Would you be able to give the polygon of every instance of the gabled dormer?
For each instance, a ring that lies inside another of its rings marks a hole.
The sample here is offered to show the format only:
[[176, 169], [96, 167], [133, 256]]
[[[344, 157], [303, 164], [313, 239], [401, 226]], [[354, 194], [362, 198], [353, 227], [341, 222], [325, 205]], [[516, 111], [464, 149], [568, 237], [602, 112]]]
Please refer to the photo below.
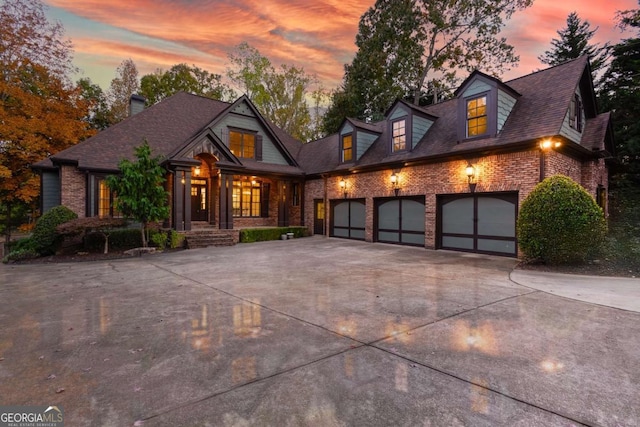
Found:
[[398, 153], [410, 151], [414, 148], [427, 132], [437, 118], [427, 113], [420, 108], [401, 100], [397, 100], [386, 113], [389, 138], [388, 144], [390, 153]]
[[569, 101], [569, 105], [565, 115], [560, 134], [577, 143], [581, 143], [587, 120], [597, 116], [597, 110], [595, 100], [595, 93], [590, 75], [591, 73], [590, 68], [587, 63], [583, 72], [582, 76], [573, 93]]
[[347, 163], [356, 162], [371, 146], [379, 137], [382, 132], [381, 125], [362, 122], [357, 120], [348, 118], [344, 120], [339, 129], [339, 148], [340, 152], [339, 158], [341, 163]]
[[456, 91], [454, 95], [458, 98], [457, 119], [457, 133], [459, 141], [478, 138], [493, 137], [500, 133], [520, 94], [497, 79], [476, 70], [468, 77]]

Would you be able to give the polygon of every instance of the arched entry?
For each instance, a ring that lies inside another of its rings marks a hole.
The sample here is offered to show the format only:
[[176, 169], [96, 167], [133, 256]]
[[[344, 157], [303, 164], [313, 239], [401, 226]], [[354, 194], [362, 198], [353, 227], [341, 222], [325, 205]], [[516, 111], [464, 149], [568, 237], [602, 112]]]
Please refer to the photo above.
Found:
[[200, 161], [200, 165], [192, 168], [190, 196], [191, 198], [191, 220], [195, 222], [205, 222], [215, 224], [215, 212], [216, 200], [218, 192], [218, 175], [215, 166], [216, 158], [210, 154], [203, 153], [196, 156], [195, 159]]

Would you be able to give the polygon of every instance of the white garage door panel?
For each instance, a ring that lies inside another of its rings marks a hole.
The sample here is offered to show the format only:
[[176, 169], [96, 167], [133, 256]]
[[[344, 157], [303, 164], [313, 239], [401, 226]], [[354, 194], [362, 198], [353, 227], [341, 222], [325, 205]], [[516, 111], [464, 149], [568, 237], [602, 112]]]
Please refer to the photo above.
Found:
[[332, 201], [332, 219], [330, 235], [336, 237], [365, 240], [365, 229], [366, 211], [364, 201], [360, 200], [340, 200], [338, 201]]
[[462, 234], [469, 234], [473, 233], [474, 226], [473, 221], [473, 209], [474, 203], [472, 198], [465, 198], [452, 201], [445, 204], [442, 208], [442, 215], [444, 219], [443, 224], [443, 233]]
[[478, 234], [490, 236], [515, 237], [515, 205], [507, 201], [500, 199], [488, 197], [478, 198]]

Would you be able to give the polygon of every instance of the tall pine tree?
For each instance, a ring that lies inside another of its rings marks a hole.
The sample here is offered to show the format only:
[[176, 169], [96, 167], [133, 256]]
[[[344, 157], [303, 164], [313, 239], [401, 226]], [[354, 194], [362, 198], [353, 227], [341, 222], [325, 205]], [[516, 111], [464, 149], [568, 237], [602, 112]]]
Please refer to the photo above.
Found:
[[568, 15], [566, 28], [557, 31], [559, 39], [554, 38], [551, 42], [552, 48], [541, 55], [538, 58], [542, 63], [553, 66], [585, 55], [589, 56], [592, 71], [595, 75], [606, 66], [610, 55], [611, 48], [608, 42], [603, 45], [589, 43], [599, 28], [591, 29], [589, 21], [582, 21], [576, 12], [573, 12]]

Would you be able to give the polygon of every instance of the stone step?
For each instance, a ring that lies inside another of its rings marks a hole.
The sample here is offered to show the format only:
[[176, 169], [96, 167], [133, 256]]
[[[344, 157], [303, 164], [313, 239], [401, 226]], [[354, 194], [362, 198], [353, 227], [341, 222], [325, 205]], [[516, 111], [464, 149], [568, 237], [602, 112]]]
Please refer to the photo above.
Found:
[[208, 247], [209, 246], [230, 246], [235, 245], [235, 241], [234, 236], [237, 232], [226, 230], [215, 229], [199, 229], [187, 231], [180, 233], [185, 236], [186, 246], [188, 249]]

